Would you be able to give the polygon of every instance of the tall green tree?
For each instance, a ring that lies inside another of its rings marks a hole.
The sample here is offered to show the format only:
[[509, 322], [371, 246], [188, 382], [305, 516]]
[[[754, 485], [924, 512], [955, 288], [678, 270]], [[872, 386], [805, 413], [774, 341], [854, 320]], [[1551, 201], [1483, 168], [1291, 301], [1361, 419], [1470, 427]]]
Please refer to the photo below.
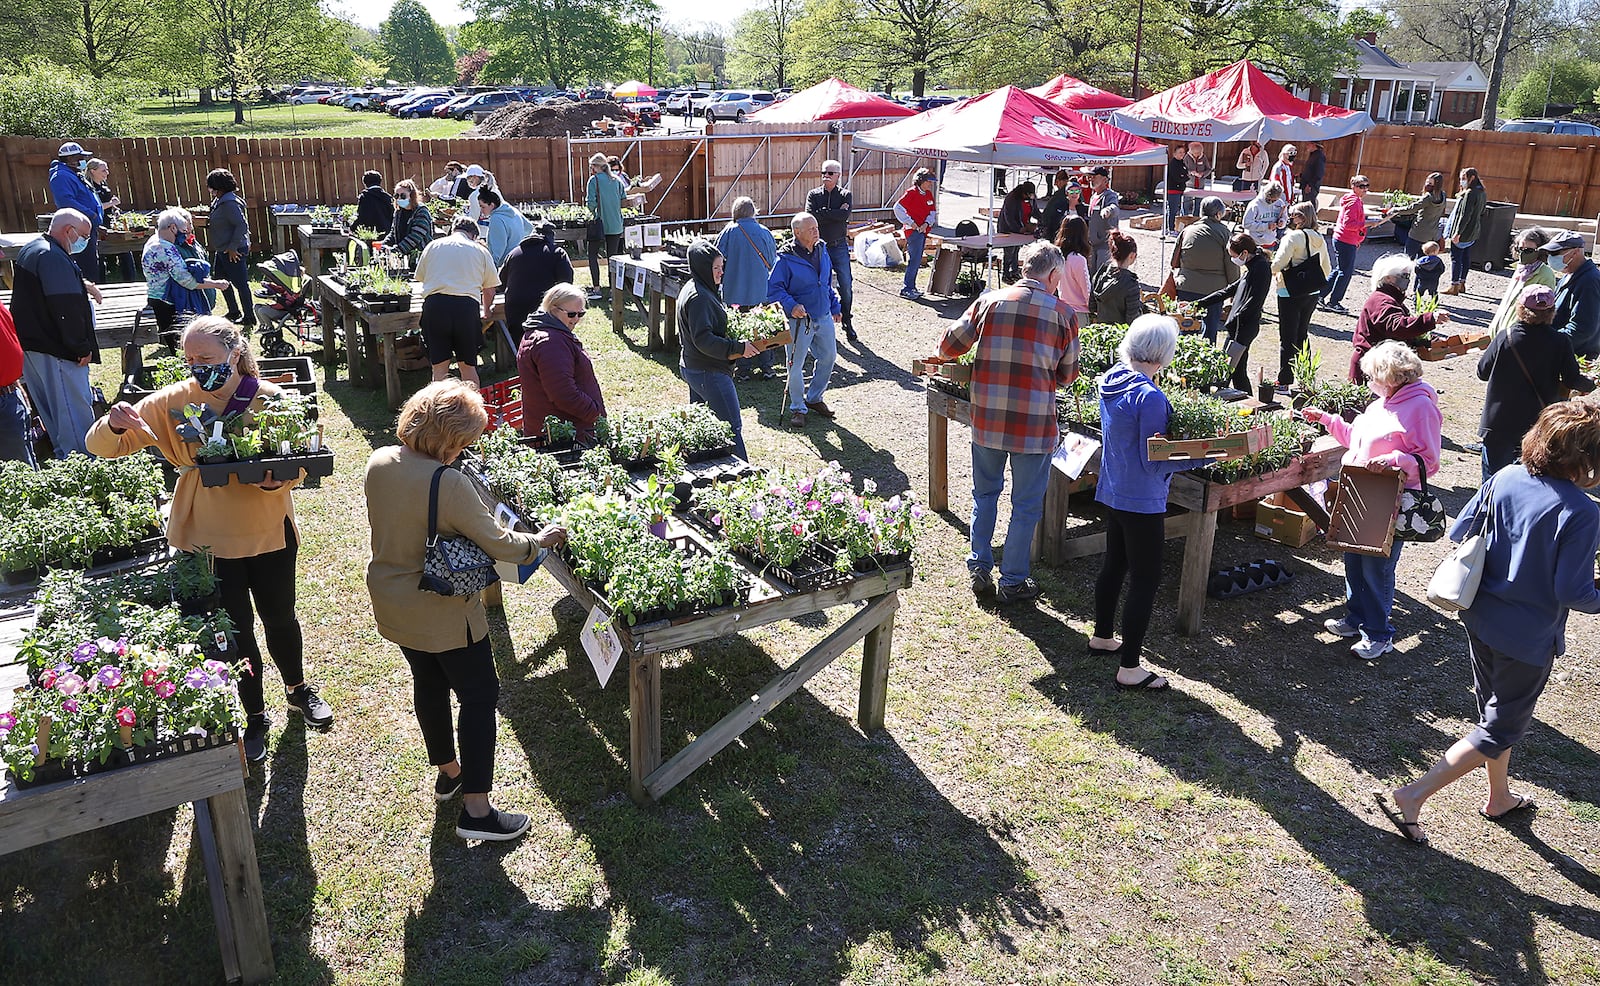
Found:
[[[182, 12], [174, 9], [170, 0], [71, 0], [65, 3], [53, 3], [48, 0], [14, 0], [5, 14], [0, 16], [0, 64], [14, 65], [27, 58], [42, 57], [98, 78], [150, 75], [162, 56], [171, 51], [165, 43], [171, 17]], [[39, 42], [42, 38], [52, 39], [47, 51]]]
[[727, 70], [732, 79], [743, 84], [763, 83], [778, 88], [785, 86], [796, 55], [794, 28], [803, 11], [801, 0], [762, 0], [759, 4], [739, 17], [729, 40]]
[[244, 124], [243, 96], [251, 88], [268, 82], [311, 76], [343, 77], [353, 57], [351, 25], [327, 15], [316, 0], [186, 0], [181, 20], [174, 22], [175, 49], [199, 56], [195, 71], [202, 86], [219, 79], [233, 106], [235, 125]]
[[455, 63], [443, 31], [425, 7], [417, 0], [395, 0], [388, 17], [379, 27], [379, 42], [391, 71], [399, 78], [420, 83], [452, 83], [456, 77]]
[[620, 4], [611, 0], [471, 0], [476, 20], [461, 31], [462, 43], [485, 47], [493, 53], [480, 75], [486, 79], [502, 80], [547, 81], [561, 87], [590, 82], [616, 81], [643, 68], [649, 19], [660, 15], [651, 0], [629, 0]]

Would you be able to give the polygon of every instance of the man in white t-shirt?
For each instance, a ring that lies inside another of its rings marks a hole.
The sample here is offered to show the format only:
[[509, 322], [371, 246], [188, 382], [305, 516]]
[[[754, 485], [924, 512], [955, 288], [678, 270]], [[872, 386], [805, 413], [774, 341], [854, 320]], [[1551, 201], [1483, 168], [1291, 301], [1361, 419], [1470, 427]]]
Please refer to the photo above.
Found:
[[424, 297], [420, 325], [434, 381], [445, 379], [452, 361], [458, 362], [462, 380], [478, 385], [477, 357], [483, 346], [483, 323], [492, 317], [498, 274], [488, 250], [480, 243], [477, 220], [463, 216], [456, 219], [451, 235], [433, 241], [421, 252], [414, 279], [421, 283]]

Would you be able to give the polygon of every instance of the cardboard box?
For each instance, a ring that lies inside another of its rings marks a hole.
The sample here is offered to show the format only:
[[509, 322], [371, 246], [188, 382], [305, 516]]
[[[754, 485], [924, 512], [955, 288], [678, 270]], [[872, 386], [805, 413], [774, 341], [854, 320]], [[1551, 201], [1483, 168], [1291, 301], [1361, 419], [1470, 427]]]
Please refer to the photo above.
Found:
[[1270, 445], [1272, 437], [1271, 424], [1263, 423], [1242, 432], [1210, 438], [1172, 441], [1159, 436], [1153, 436], [1147, 440], [1147, 456], [1151, 461], [1201, 459], [1236, 459], [1263, 451]]
[[1160, 214], [1138, 215], [1128, 221], [1131, 228], [1148, 231], [1161, 230], [1163, 218]]
[[1318, 532], [1315, 523], [1304, 513], [1291, 507], [1272, 502], [1280, 499], [1279, 494], [1261, 500], [1257, 505], [1255, 519], [1255, 533], [1258, 537], [1295, 548], [1302, 547], [1310, 542]]
[[1326, 539], [1328, 545], [1345, 551], [1384, 557], [1390, 554], [1394, 536], [1396, 509], [1404, 480], [1398, 471], [1374, 473], [1363, 467], [1346, 465], [1341, 468], [1337, 498], [1331, 514]]

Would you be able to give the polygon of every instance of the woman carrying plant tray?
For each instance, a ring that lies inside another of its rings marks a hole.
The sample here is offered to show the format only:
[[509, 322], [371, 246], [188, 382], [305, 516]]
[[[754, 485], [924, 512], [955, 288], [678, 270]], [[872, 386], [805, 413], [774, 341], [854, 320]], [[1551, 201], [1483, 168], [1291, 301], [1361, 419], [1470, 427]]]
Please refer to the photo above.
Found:
[[678, 300], [677, 325], [681, 341], [680, 371], [689, 388], [691, 402], [707, 404], [715, 414], [732, 427], [736, 454], [741, 458], [748, 458], [742, 435], [741, 405], [733, 382], [734, 360], [758, 355], [759, 351], [752, 342], [739, 342], [728, 338], [729, 317], [720, 293], [725, 264], [724, 258], [708, 240], [699, 239], [687, 249], [687, 257], [692, 276], [690, 283], [685, 285]]
[[226, 486], [204, 486], [194, 467], [201, 446], [179, 435], [186, 408], [195, 404], [217, 414], [261, 411], [266, 399], [283, 393], [278, 387], [259, 378], [256, 362], [239, 330], [223, 318], [207, 315], [193, 319], [182, 337], [182, 350], [192, 378], [163, 388], [133, 406], [121, 401], [90, 429], [85, 440], [91, 453], [103, 457], [127, 456], [153, 446], [180, 471], [166, 532], [170, 544], [183, 551], [195, 551], [203, 546], [213, 554], [224, 606], [235, 627], [239, 654], [248, 661], [250, 673], [240, 677], [240, 698], [247, 717], [244, 741], [247, 758], [256, 763], [265, 758], [268, 721], [265, 710], [261, 655], [254, 631], [255, 612], [259, 610], [268, 649], [285, 686], [287, 707], [316, 728], [328, 728], [335, 718], [329, 706], [306, 679], [301, 628], [295, 612], [296, 564], [299, 539], [290, 492], [300, 481], [300, 476], [278, 478], [269, 472], [260, 484], [244, 484], [234, 475]]

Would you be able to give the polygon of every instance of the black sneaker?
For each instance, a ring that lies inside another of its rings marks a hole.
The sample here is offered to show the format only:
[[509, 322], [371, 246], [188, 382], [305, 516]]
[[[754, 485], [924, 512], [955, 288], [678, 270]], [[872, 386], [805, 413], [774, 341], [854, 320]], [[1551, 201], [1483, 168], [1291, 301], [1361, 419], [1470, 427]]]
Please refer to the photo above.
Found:
[[859, 339], [858, 335], [850, 321], [846, 320], [843, 325], [844, 330], [847, 340], [852, 343], [859, 343]]
[[250, 763], [259, 763], [266, 759], [266, 742], [270, 720], [264, 715], [248, 716], [243, 738], [244, 749], [246, 758]]
[[1033, 600], [1040, 596], [1041, 590], [1037, 582], [1030, 577], [1015, 585], [999, 585], [996, 594], [996, 599], [998, 603], [1006, 604]]
[[434, 790], [436, 801], [440, 803], [447, 802], [460, 793], [462, 786], [462, 780], [460, 774], [453, 778], [440, 771], [437, 775]]
[[290, 710], [303, 716], [308, 724], [317, 728], [326, 728], [332, 725], [334, 717], [331, 709], [325, 701], [321, 699], [315, 687], [308, 684], [303, 684], [294, 690], [286, 693], [286, 701]]
[[970, 575], [970, 582], [973, 595], [980, 600], [992, 598], [996, 595], [996, 584], [990, 572], [981, 570], [971, 570]]
[[508, 813], [491, 808], [489, 814], [480, 818], [471, 817], [464, 807], [458, 818], [456, 830], [458, 837], [468, 840], [497, 841], [510, 841], [523, 835], [529, 827], [530, 821], [528, 814]]

